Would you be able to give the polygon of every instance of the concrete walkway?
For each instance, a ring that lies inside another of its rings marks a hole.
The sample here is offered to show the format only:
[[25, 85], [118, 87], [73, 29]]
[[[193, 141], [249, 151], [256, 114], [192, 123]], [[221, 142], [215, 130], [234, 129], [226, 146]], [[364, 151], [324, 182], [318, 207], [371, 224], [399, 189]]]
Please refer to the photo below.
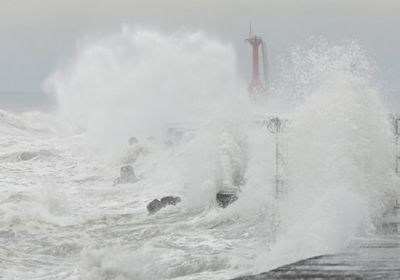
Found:
[[376, 238], [356, 242], [347, 250], [340, 254], [319, 256], [299, 261], [291, 264], [285, 265], [274, 270], [257, 275], [240, 277], [234, 280], [257, 280], [290, 279], [352, 279], [387, 279], [400, 280], [400, 237], [392, 236]]

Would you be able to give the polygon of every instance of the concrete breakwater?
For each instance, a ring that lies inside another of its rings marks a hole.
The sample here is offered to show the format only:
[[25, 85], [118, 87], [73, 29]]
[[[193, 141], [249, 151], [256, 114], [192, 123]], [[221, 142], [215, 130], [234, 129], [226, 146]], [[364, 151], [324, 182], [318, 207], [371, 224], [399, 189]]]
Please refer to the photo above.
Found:
[[358, 241], [342, 253], [331, 255], [325, 255], [313, 257], [282, 266], [267, 272], [256, 275], [239, 277], [233, 280], [258, 280], [291, 279], [369, 279], [391, 279], [395, 280], [400, 279], [400, 237], [388, 236], [380, 238]]

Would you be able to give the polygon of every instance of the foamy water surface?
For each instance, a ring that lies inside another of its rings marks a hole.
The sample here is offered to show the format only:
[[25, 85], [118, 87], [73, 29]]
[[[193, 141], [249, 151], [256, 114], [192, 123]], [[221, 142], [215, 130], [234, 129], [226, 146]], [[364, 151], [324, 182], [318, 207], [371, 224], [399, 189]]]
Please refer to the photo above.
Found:
[[[255, 102], [247, 97], [244, 85], [236, 72], [235, 55], [232, 46], [207, 37], [201, 33], [164, 35], [151, 31], [123, 29], [122, 33], [85, 46], [67, 66], [55, 72], [46, 83], [57, 93], [58, 111], [53, 114], [0, 112], [0, 274], [6, 279], [228, 279], [236, 276], [259, 272], [306, 257], [337, 252], [347, 247], [353, 239], [376, 234], [380, 219], [393, 205], [397, 193], [394, 169], [394, 143], [387, 112], [381, 103], [364, 53], [357, 44], [331, 45], [321, 41], [307, 50], [295, 49], [282, 76], [271, 91], [268, 99]], [[286, 190], [283, 199], [275, 199], [275, 136], [256, 124], [255, 120], [277, 114], [288, 120], [288, 128], [279, 138], [284, 141]], [[218, 190], [235, 185], [239, 177], [241, 191], [239, 200], [224, 210], [216, 205], [215, 195]], [[147, 214], [146, 203], [166, 195], [181, 196], [182, 203], [165, 208], [153, 215]], [[131, 164], [140, 180], [136, 183], [113, 186], [123, 164]], [[183, 127], [185, 132], [179, 141], [168, 141], [165, 135], [169, 127]], [[139, 142], [129, 147], [128, 138], [136, 136]]]

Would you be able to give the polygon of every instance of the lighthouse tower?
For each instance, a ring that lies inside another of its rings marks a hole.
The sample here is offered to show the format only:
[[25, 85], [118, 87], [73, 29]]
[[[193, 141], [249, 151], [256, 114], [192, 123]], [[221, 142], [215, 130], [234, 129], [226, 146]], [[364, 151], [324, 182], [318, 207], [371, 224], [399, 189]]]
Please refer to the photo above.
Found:
[[[249, 84], [249, 92], [252, 96], [254, 94], [258, 95], [262, 95], [266, 94], [267, 69], [266, 56], [266, 50], [265, 45], [261, 37], [256, 35], [252, 33], [250, 25], [249, 37], [245, 41], [251, 45], [252, 49], [252, 78]], [[261, 47], [261, 57], [263, 66], [264, 78], [264, 85], [260, 78], [260, 56], [259, 51]]]

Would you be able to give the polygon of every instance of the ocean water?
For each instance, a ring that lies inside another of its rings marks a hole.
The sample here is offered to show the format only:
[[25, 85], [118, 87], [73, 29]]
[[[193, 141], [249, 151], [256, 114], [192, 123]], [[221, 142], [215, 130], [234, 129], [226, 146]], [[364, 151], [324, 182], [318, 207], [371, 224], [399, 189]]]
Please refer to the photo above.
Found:
[[[83, 45], [74, 57], [49, 77], [45, 85], [56, 94], [58, 110], [53, 113], [28, 112], [17, 114], [0, 111], [0, 275], [5, 279], [230, 279], [237, 276], [261, 272], [303, 258], [338, 252], [348, 246], [352, 240], [376, 235], [383, 215], [394, 205], [398, 192], [398, 180], [394, 172], [395, 144], [387, 112], [374, 85], [373, 71], [362, 48], [355, 43], [333, 44], [316, 40], [309, 46], [295, 48], [283, 64], [282, 76], [269, 88], [269, 97], [252, 99], [246, 94], [246, 84], [237, 73], [236, 56], [233, 46], [200, 33], [183, 32], [170, 34], [126, 27], [118, 34]], [[285, 195], [277, 200], [275, 196], [275, 136], [254, 121], [277, 115], [288, 120], [287, 129], [279, 136], [284, 152]], [[218, 207], [215, 198], [216, 191], [237, 185], [238, 177], [241, 183], [238, 201], [224, 209]], [[182, 203], [166, 207], [153, 215], [147, 214], [146, 203], [166, 195], [181, 196]], [[139, 182], [114, 186], [121, 165], [132, 164]], [[168, 138], [169, 127], [184, 132], [180, 137]], [[129, 146], [128, 139], [134, 135], [139, 141]]]

